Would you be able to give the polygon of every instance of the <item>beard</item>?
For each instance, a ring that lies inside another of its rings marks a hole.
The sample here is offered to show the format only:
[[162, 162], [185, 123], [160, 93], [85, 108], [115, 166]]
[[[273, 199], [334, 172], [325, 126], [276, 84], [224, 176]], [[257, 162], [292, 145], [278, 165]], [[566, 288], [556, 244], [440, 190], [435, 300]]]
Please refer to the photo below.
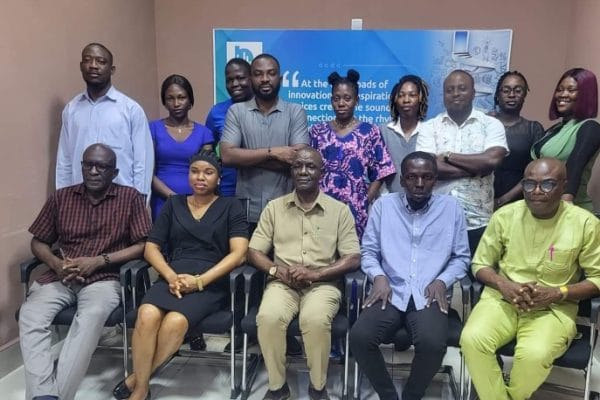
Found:
[[280, 83], [275, 86], [273, 86], [273, 90], [269, 93], [262, 93], [259, 88], [257, 88], [253, 86], [253, 90], [255, 97], [261, 100], [268, 101], [270, 101], [276, 99], [280, 90]]

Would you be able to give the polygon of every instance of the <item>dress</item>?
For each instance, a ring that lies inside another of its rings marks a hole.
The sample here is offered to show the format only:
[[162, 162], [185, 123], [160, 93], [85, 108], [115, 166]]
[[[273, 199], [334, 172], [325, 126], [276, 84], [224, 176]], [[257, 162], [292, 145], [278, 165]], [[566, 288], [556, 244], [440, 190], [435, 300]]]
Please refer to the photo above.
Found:
[[367, 222], [368, 202], [368, 188], [369, 182], [382, 179], [396, 172], [393, 162], [385, 145], [378, 127], [365, 122], [360, 122], [352, 131], [342, 137], [338, 136], [329, 123], [324, 123], [313, 125], [310, 130], [311, 146], [320, 151], [324, 162], [324, 170], [321, 180], [320, 186], [323, 191], [340, 201], [348, 204], [355, 219], [357, 234], [361, 238]]
[[548, 129], [545, 136], [534, 144], [531, 151], [532, 158], [551, 157], [566, 162], [567, 174], [567, 181], [565, 192], [574, 196], [574, 204], [591, 211], [593, 207], [591, 200], [587, 194], [587, 184], [591, 176], [591, 170], [600, 148], [600, 124], [593, 119], [581, 121], [572, 120], [565, 122], [561, 122]]
[[[153, 142], [156, 162], [154, 174], [173, 191], [178, 194], [191, 194], [192, 190], [189, 185], [188, 176], [190, 158], [200, 150], [202, 146], [213, 142], [213, 134], [204, 126], [194, 122], [194, 127], [191, 133], [184, 141], [180, 142], [176, 141], [168, 132], [163, 120], [155, 120], [150, 123], [150, 129]], [[155, 221], [159, 214], [160, 210], [165, 202], [164, 198], [153, 190], [151, 200], [152, 220]]]
[[536, 121], [532, 121], [522, 118], [516, 124], [505, 128], [507, 141], [510, 152], [505, 158], [500, 166], [498, 166], [494, 173], [494, 197], [499, 198], [509, 191], [522, 180], [525, 168], [532, 160], [530, 153], [531, 146], [544, 135], [544, 130], [541, 124]]
[[[147, 240], [169, 250], [168, 263], [176, 273], [200, 274], [211, 268], [229, 253], [229, 238], [240, 237], [248, 238], [248, 228], [244, 210], [240, 202], [235, 198], [218, 197], [199, 221], [194, 219], [187, 205], [187, 195], [175, 195], [167, 200]], [[186, 317], [191, 328], [206, 316], [219, 309], [226, 300], [228, 293], [226, 279], [222, 279], [207, 286], [205, 290], [184, 295], [180, 300], [169, 292], [168, 283], [161, 277], [146, 294], [142, 302], [152, 304], [164, 310], [177, 311]]]

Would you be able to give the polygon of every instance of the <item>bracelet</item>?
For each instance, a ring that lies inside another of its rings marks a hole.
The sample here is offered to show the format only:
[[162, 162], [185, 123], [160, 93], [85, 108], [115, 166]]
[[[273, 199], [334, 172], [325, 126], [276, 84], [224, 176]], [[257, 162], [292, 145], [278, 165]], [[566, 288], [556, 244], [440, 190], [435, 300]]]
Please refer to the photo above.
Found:
[[569, 291], [567, 286], [560, 286], [559, 289], [562, 295], [562, 300], [566, 300], [568, 296]]
[[204, 287], [204, 285], [200, 275], [196, 275], [195, 278], [198, 289], [199, 292], [203, 291]]
[[269, 145], [267, 152], [267, 160], [271, 160], [272, 158], [272, 153], [271, 148]]
[[102, 253], [101, 255], [104, 261], [104, 264], [108, 266], [109, 264], [110, 266], [110, 259], [107, 253]]

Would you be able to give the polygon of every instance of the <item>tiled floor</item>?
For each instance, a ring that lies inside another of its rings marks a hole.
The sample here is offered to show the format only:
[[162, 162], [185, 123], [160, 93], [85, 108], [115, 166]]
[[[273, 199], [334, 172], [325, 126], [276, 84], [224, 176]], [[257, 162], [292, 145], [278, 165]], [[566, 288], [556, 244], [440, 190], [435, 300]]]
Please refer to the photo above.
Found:
[[[192, 399], [215, 400], [224, 400], [229, 398], [230, 381], [228, 363], [187, 357], [175, 357], [151, 382], [152, 399], [179, 400]], [[112, 350], [98, 350], [94, 356], [86, 377], [81, 386], [76, 400], [103, 400], [110, 399], [112, 389], [117, 382], [122, 379], [122, 359], [120, 353]], [[19, 368], [0, 380], [0, 400], [24, 400], [24, 384], [23, 369]], [[295, 361], [288, 369], [288, 377], [293, 399], [307, 399], [308, 372], [304, 363]], [[440, 399], [449, 400], [454, 398], [450, 388], [448, 376], [444, 374], [438, 374], [427, 392], [425, 399]], [[330, 366], [328, 385], [328, 390], [332, 399], [341, 399], [342, 387], [343, 365], [335, 363]], [[261, 400], [266, 390], [267, 377], [263, 366], [261, 366], [249, 400]], [[574, 400], [580, 398], [542, 390], [533, 398], [537, 400]], [[396, 353], [387, 348], [384, 353], [388, 361], [398, 362], [409, 362], [412, 355], [408, 352], [404, 353]], [[407, 374], [403, 368], [395, 365], [391, 370], [400, 391]], [[361, 386], [361, 399], [366, 400], [378, 399], [365, 378]], [[445, 362], [453, 366], [458, 376], [459, 357], [455, 349], [449, 349]], [[225, 338], [208, 338], [209, 349], [220, 349], [226, 343]], [[563, 380], [572, 380], [576, 378], [566, 376]], [[584, 380], [578, 375], [576, 382]]]

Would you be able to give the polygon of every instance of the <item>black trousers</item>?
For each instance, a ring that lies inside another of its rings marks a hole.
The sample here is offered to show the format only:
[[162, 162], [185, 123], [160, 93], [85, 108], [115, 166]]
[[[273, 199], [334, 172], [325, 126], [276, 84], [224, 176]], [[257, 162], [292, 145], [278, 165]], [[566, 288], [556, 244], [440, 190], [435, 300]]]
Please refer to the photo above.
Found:
[[480, 228], [469, 230], [468, 231], [468, 240], [471, 253], [471, 256], [474, 256], [476, 250], [480, 240], [487, 226], [485, 226]]
[[402, 395], [402, 400], [417, 400], [423, 397], [426, 389], [439, 369], [446, 351], [448, 324], [447, 315], [441, 312], [435, 302], [428, 308], [416, 311], [412, 297], [406, 311], [402, 312], [388, 303], [385, 310], [381, 310], [381, 301], [363, 310], [351, 331], [350, 338], [350, 347], [357, 362], [369, 380], [381, 400], [397, 400], [398, 396], [391, 377], [386, 367], [384, 359], [379, 347], [381, 343], [390, 342], [397, 331], [404, 325], [412, 336], [415, 352], [410, 374]]

